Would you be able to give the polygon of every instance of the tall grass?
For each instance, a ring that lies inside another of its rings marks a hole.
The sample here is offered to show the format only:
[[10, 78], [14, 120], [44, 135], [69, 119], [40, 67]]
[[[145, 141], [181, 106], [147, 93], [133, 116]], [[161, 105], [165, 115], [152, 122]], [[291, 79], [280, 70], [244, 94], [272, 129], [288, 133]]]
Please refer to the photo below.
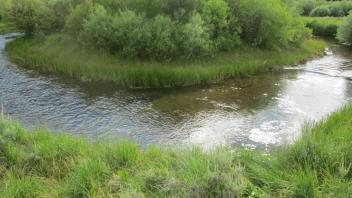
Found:
[[91, 81], [105, 81], [126, 87], [176, 87], [198, 85], [216, 83], [225, 79], [254, 74], [260, 72], [269, 71], [278, 66], [285, 65], [294, 64], [313, 56], [322, 53], [326, 45], [323, 41], [309, 40], [298, 47], [282, 50], [266, 50], [249, 47], [244, 47], [237, 51], [229, 53], [223, 53], [209, 59], [194, 61], [185, 61], [181, 60], [170, 62], [154, 62], [139, 60], [126, 60], [126, 58], [114, 56], [100, 51], [84, 51], [78, 46], [77, 42], [62, 35], [54, 35], [45, 40], [37, 39], [20, 38], [12, 42], [7, 45], [7, 52], [12, 60], [22, 65], [44, 72], [64, 74], [71, 77]]
[[0, 190], [1, 196], [10, 197], [352, 197], [352, 106], [348, 106], [321, 122], [306, 126], [301, 139], [292, 145], [270, 154], [264, 154], [258, 151], [234, 150], [227, 148], [218, 148], [205, 152], [197, 148], [173, 149], [162, 149], [152, 146], [146, 149], [141, 149], [134, 143], [125, 141], [109, 142], [98, 141], [94, 142], [89, 142], [83, 139], [62, 134], [50, 134], [47, 130], [40, 129], [30, 132], [23, 128], [16, 122], [2, 118], [0, 122]]
[[0, 35], [3, 35], [4, 34], [16, 32], [17, 30], [14, 26], [13, 24], [6, 22], [2, 22], [1, 20], [0, 25]]

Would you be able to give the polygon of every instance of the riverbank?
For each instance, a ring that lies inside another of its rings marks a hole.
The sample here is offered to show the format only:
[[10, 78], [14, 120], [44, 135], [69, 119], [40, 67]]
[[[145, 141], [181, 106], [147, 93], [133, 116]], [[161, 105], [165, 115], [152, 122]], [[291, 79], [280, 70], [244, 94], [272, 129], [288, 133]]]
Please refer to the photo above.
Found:
[[13, 27], [15, 26], [11, 24], [6, 22], [0, 22], [0, 35], [11, 33], [15, 32], [17, 31], [15, 27]]
[[186, 149], [180, 150], [151, 147], [142, 151], [137, 144], [125, 141], [115, 142], [89, 142], [83, 139], [62, 134], [53, 134], [43, 129], [30, 132], [14, 121], [2, 118], [0, 122], [0, 192], [5, 197], [112, 197], [116, 196], [129, 197], [193, 197], [294, 197], [352, 197], [352, 165], [352, 107], [348, 106], [333, 114], [327, 119], [304, 130], [303, 137], [294, 144], [269, 155], [253, 151], [238, 150], [232, 151], [226, 148], [219, 148], [205, 153], [199, 149]]
[[61, 74], [65, 75], [85, 81], [100, 81], [111, 82], [116, 85], [126, 87], [160, 88], [171, 87], [180, 87], [209, 84], [221, 82], [225, 79], [251, 75], [272, 70], [282, 65], [289, 65], [298, 63], [308, 59], [311, 57], [322, 54], [327, 44], [319, 40], [306, 40], [300, 47], [283, 50], [266, 50], [248, 47], [243, 47], [235, 52], [220, 54], [213, 58], [207, 60], [191, 61], [157, 62], [132, 60], [128, 60], [99, 51], [87, 51], [82, 49], [77, 42], [62, 35], [52, 35], [45, 39], [37, 39], [21, 38], [9, 43], [6, 48], [9, 56], [11, 60], [21, 65], [43, 72]]

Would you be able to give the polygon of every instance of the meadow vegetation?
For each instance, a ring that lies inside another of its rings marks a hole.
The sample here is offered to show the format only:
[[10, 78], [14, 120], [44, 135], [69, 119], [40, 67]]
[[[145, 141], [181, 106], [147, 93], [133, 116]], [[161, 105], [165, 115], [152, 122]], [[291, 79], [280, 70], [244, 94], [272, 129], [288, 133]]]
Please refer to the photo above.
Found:
[[291, 5], [295, 6], [301, 14], [305, 16], [320, 17], [342, 17], [347, 16], [352, 9], [352, 1], [350, 0], [340, 0], [335, 1], [323, 0], [285, 0], [291, 2]]
[[221, 53], [211, 59], [189, 61], [181, 60], [169, 62], [161, 62], [141, 60], [127, 60], [120, 57], [103, 51], [91, 50], [82, 50], [79, 44], [70, 37], [59, 34], [46, 37], [45, 41], [38, 39], [30, 39], [22, 38], [9, 43], [6, 47], [8, 54], [13, 61], [19, 64], [42, 72], [64, 74], [85, 81], [103, 81], [126, 87], [136, 88], [141, 87], [145, 88], [172, 87], [180, 87], [196, 85], [202, 85], [220, 82], [227, 78], [242, 77], [258, 73], [280, 69], [279, 65], [289, 65], [298, 63], [303, 60], [322, 54], [327, 45], [324, 41], [318, 40], [308, 40], [301, 44], [301, 48], [292, 48], [280, 50], [272, 49], [263, 50], [250, 46], [242, 46], [238, 51], [226, 52]]
[[313, 35], [323, 37], [336, 38], [337, 32], [338, 27], [341, 25], [344, 19], [345, 18], [337, 17], [302, 17], [302, 19], [305, 23], [308, 28], [312, 29], [312, 31]]
[[63, 32], [77, 40], [81, 46], [87, 49], [99, 49], [128, 58], [137, 58], [164, 61], [180, 58], [188, 60], [214, 56], [219, 52], [230, 51], [237, 49], [244, 43], [252, 46], [270, 48], [278, 47], [282, 48], [296, 46], [309, 37], [310, 33], [301, 21], [296, 18], [296, 14], [284, 3], [280, 0], [189, 0], [185, 1], [175, 0], [125, 0], [121, 1], [109, 0], [84, 0], [80, 1], [56, 0], [10, 0], [7, 6], [7, 17], [16, 24], [18, 28], [28, 35], [48, 34], [58, 32]]
[[352, 46], [352, 15], [349, 15], [349, 16], [345, 18], [343, 22], [339, 27], [337, 33], [337, 39], [342, 43], [348, 46]]
[[20, 39], [8, 45], [8, 54], [16, 62], [44, 71], [61, 73], [81, 79], [95, 81], [93, 80], [110, 81], [121, 86], [134, 87], [168, 87], [197, 85], [218, 82], [227, 78], [254, 74], [258, 72], [271, 70], [275, 66], [297, 63], [322, 52], [324, 47], [321, 41], [310, 41], [311, 31], [298, 16], [298, 12], [290, 7], [289, 3], [279, 0], [138, 0], [32, 0], [6, 0], [2, 2], [5, 18], [15, 24], [17, 28], [26, 34], [25, 39]]
[[169, 149], [152, 146], [142, 150], [137, 144], [127, 141], [88, 141], [84, 139], [63, 134], [53, 134], [44, 129], [39, 129], [29, 132], [17, 123], [8, 119], [1, 118], [0, 125], [0, 194], [5, 197], [158, 197], [333, 197], [352, 197], [352, 106], [347, 106], [339, 112], [333, 114], [324, 121], [306, 126], [300, 139], [292, 145], [280, 149], [269, 154], [241, 149], [232, 150], [224, 147], [202, 152], [200, 148]]

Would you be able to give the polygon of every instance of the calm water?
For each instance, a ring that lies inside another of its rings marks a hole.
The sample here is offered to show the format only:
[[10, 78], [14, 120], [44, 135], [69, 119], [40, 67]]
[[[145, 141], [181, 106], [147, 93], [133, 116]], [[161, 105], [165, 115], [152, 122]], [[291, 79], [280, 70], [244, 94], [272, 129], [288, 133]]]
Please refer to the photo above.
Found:
[[6, 37], [0, 37], [0, 101], [6, 114], [19, 121], [29, 128], [46, 127], [55, 131], [68, 131], [75, 135], [81, 135], [91, 138], [125, 138], [134, 140], [145, 146], [149, 144], [181, 146], [198, 144], [204, 147], [210, 147], [218, 145], [244, 146], [252, 148], [266, 149], [289, 143], [300, 135], [300, 129], [304, 122], [318, 120], [348, 103], [352, 96], [352, 82], [348, 79], [352, 78], [352, 56], [347, 56], [350, 53], [336, 47], [327, 55], [299, 66], [286, 68], [283, 72], [266, 74], [244, 79], [227, 81], [223, 84], [209, 87], [165, 90], [122, 90], [108, 84], [93, 84], [81, 83], [60, 77], [41, 75], [33, 71], [23, 69], [9, 62], [4, 53], [4, 46], [7, 41]]

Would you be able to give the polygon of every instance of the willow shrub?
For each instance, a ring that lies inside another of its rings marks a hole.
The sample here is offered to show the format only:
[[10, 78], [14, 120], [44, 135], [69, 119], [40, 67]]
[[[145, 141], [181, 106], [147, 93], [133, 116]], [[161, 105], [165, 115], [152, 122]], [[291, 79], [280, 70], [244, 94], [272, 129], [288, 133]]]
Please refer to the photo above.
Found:
[[229, 0], [236, 8], [234, 11], [239, 18], [240, 26], [242, 30], [241, 35], [241, 39], [255, 46], [264, 47], [285, 47], [299, 43], [310, 35], [310, 31], [305, 28], [303, 23], [299, 20], [297, 20], [297, 16], [287, 7], [280, 1], [272, 0], [264, 0], [266, 1], [258, 0]]
[[342, 24], [339, 27], [337, 31], [337, 38], [340, 42], [350, 46], [352, 45], [352, 15], [348, 15], [350, 16], [346, 17]]
[[284, 48], [298, 44], [305, 38], [309, 36], [309, 32], [297, 18], [295, 13], [281, 0], [151, 0], [123, 0], [119, 1], [111, 0], [10, 0], [11, 4], [9, 11], [11, 17], [19, 29], [29, 34], [34, 34], [40, 32], [48, 33], [64, 31], [79, 41], [84, 47], [106, 51], [125, 57], [158, 60], [162, 61], [181, 58], [192, 59], [198, 59], [205, 56], [211, 56], [220, 51], [228, 51], [236, 49], [240, 45], [244, 43], [259, 47], [277, 47]]

